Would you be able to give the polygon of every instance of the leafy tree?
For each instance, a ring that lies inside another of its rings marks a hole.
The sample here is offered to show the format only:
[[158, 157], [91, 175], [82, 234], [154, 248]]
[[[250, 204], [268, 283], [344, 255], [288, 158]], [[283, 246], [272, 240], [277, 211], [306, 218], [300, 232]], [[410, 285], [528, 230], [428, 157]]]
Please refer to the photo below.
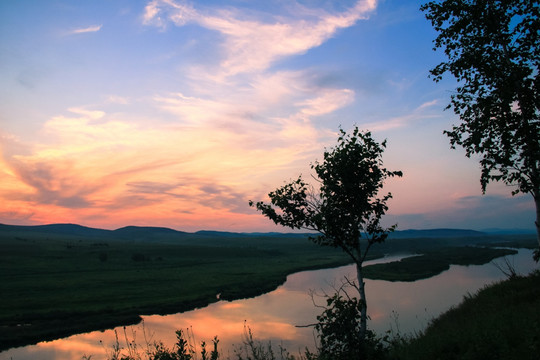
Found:
[[458, 144], [465, 149], [467, 158], [476, 153], [481, 155], [481, 186], [484, 194], [489, 181], [501, 181], [516, 188], [511, 194], [529, 193], [533, 196], [536, 207], [536, 227], [540, 246], [540, 75], [540, 6], [537, 0], [445, 0], [429, 2], [420, 7], [439, 35], [434, 41], [434, 49], [443, 48], [448, 60], [439, 64], [430, 71], [434, 81], [439, 82], [445, 73], [451, 73], [458, 81], [458, 86], [448, 106], [460, 117], [461, 123], [445, 133], [449, 136], [452, 149]]
[[309, 238], [317, 244], [341, 249], [349, 255], [356, 265], [358, 283], [354, 284], [359, 294], [358, 306], [360, 315], [359, 338], [365, 339], [367, 328], [367, 304], [362, 269], [362, 265], [371, 246], [386, 239], [389, 232], [394, 230], [395, 226], [384, 228], [379, 221], [388, 209], [386, 203], [393, 196], [389, 193], [379, 198], [378, 193], [387, 177], [402, 176], [401, 171], [390, 171], [383, 167], [382, 154], [387, 142], [380, 144], [373, 140], [370, 132], [361, 132], [356, 126], [350, 135], [341, 129], [338, 143], [335, 147], [324, 152], [324, 159], [322, 163], [316, 162], [311, 165], [317, 176], [319, 187], [317, 191], [300, 177], [268, 194], [271, 204], [249, 201], [251, 205], [277, 224], [292, 228], [316, 231], [317, 235]]

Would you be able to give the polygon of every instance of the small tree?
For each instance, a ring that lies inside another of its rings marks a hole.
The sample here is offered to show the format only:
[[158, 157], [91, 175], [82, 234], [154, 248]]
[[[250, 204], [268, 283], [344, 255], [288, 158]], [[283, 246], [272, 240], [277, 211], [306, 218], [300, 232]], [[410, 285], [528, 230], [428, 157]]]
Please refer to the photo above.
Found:
[[356, 266], [358, 282], [355, 286], [359, 294], [358, 306], [360, 315], [359, 338], [365, 339], [367, 327], [367, 306], [362, 265], [372, 245], [384, 241], [395, 226], [384, 228], [379, 221], [388, 209], [386, 203], [393, 196], [389, 193], [380, 198], [376, 198], [387, 177], [402, 176], [401, 171], [390, 171], [383, 167], [382, 154], [386, 145], [386, 140], [380, 144], [373, 140], [370, 132], [361, 132], [356, 126], [350, 135], [341, 129], [337, 146], [324, 152], [324, 159], [322, 163], [316, 162], [311, 166], [317, 176], [319, 187], [317, 192], [300, 177], [268, 194], [272, 204], [250, 201], [250, 205], [254, 206], [266, 216], [277, 224], [292, 228], [316, 231], [318, 235], [309, 238], [317, 244], [339, 248], [348, 254]]
[[440, 81], [445, 73], [450, 72], [460, 83], [448, 106], [460, 117], [462, 123], [445, 132], [450, 138], [452, 149], [458, 144], [465, 149], [467, 158], [476, 153], [481, 155], [481, 186], [484, 194], [489, 181], [501, 181], [516, 188], [511, 194], [529, 193], [533, 196], [536, 207], [536, 225], [538, 241], [540, 247], [540, 6], [536, 0], [445, 0], [428, 2], [420, 8], [439, 34], [434, 42], [434, 50], [442, 47], [449, 60], [438, 65], [430, 71], [435, 81]]

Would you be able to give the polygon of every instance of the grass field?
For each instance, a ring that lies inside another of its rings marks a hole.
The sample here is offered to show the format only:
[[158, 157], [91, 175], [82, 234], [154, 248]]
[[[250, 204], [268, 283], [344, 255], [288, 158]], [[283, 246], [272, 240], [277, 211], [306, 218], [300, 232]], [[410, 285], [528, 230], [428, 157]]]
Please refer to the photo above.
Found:
[[[119, 231], [89, 230], [80, 227], [34, 228], [0, 226], [0, 291], [2, 298], [0, 305], [0, 350], [83, 332], [139, 322], [139, 315], [175, 313], [206, 305], [217, 300], [217, 294], [222, 299], [234, 299], [255, 296], [272, 290], [285, 281], [287, 274], [302, 270], [337, 266], [349, 263], [348, 257], [336, 249], [319, 247], [302, 236], [199, 233], [191, 234], [156, 228], [126, 228]], [[415, 271], [415, 266], [403, 268], [403, 263], [380, 266], [369, 276], [426, 276], [438, 272], [444, 257], [444, 264], [477, 261], [470, 256], [465, 260], [457, 254], [470, 251], [463, 247], [453, 255], [449, 254], [448, 244], [461, 245], [463, 240], [445, 238], [435, 241], [398, 239], [373, 248], [372, 257], [379, 257], [386, 253], [410, 252], [427, 254], [421, 272]], [[500, 256], [504, 253], [488, 249], [490, 258]], [[527, 237], [510, 239], [527, 243]], [[494, 240], [476, 238], [476, 242]], [[508, 238], [497, 238], [499, 242]], [[441, 250], [447, 254], [441, 257]]]

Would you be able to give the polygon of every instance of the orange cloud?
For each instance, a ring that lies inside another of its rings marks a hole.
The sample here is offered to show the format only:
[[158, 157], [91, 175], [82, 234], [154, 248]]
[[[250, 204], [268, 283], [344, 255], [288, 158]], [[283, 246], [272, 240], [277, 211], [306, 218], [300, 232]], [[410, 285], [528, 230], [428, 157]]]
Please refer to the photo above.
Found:
[[[228, 228], [248, 220], [255, 213], [246, 205], [251, 196], [258, 195], [258, 185], [275, 177], [274, 172], [291, 167], [304, 152], [315, 148], [317, 132], [310, 131], [310, 125], [304, 125], [302, 135], [290, 124], [250, 126], [241, 132], [228, 128], [208, 129], [208, 118], [202, 117], [200, 126], [173, 126], [166, 124], [147, 126], [117, 120], [103, 112], [94, 110], [69, 109], [76, 116], [57, 116], [48, 121], [42, 128], [48, 142], [29, 145], [18, 143], [5, 144], [1, 170], [7, 180], [3, 183], [2, 196], [4, 200], [3, 211], [8, 218], [10, 214], [21, 219], [30, 217], [32, 222], [80, 222], [102, 226], [112, 226], [121, 222], [170, 226], [177, 223], [179, 227], [203, 228], [209, 226]], [[202, 109], [196, 106], [185, 114], [190, 117]], [[305, 141], [297, 141], [300, 134]]]

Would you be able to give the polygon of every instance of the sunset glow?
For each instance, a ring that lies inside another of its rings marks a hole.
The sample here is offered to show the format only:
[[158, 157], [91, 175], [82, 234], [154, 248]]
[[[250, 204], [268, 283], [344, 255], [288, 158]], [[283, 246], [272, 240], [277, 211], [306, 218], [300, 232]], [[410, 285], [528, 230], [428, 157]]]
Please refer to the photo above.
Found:
[[386, 222], [399, 224], [399, 229], [445, 227], [481, 229], [488, 228], [534, 228], [533, 200], [527, 196], [510, 197], [511, 188], [491, 184], [485, 197], [481, 193], [477, 160], [465, 158], [463, 150], [451, 150], [443, 131], [458, 121], [450, 111], [443, 111], [456, 84], [448, 80], [437, 84], [428, 78], [428, 70], [442, 60], [443, 54], [432, 51], [433, 30], [418, 8], [418, 1], [353, 0], [334, 2], [312, 0], [252, 2], [238, 1], [131, 0], [78, 2], [63, 0], [54, 2], [21, 0], [0, 2], [0, 176], [0, 223], [32, 225], [54, 223], [71, 223], [110, 229], [131, 225], [163, 226], [181, 230], [282, 231], [247, 205], [249, 200], [263, 200], [268, 192], [299, 175], [310, 178], [310, 164], [335, 144], [340, 126], [347, 131], [355, 124], [372, 132], [377, 140], [389, 140], [384, 163], [390, 169], [404, 171], [404, 178], [387, 182], [394, 196]]

